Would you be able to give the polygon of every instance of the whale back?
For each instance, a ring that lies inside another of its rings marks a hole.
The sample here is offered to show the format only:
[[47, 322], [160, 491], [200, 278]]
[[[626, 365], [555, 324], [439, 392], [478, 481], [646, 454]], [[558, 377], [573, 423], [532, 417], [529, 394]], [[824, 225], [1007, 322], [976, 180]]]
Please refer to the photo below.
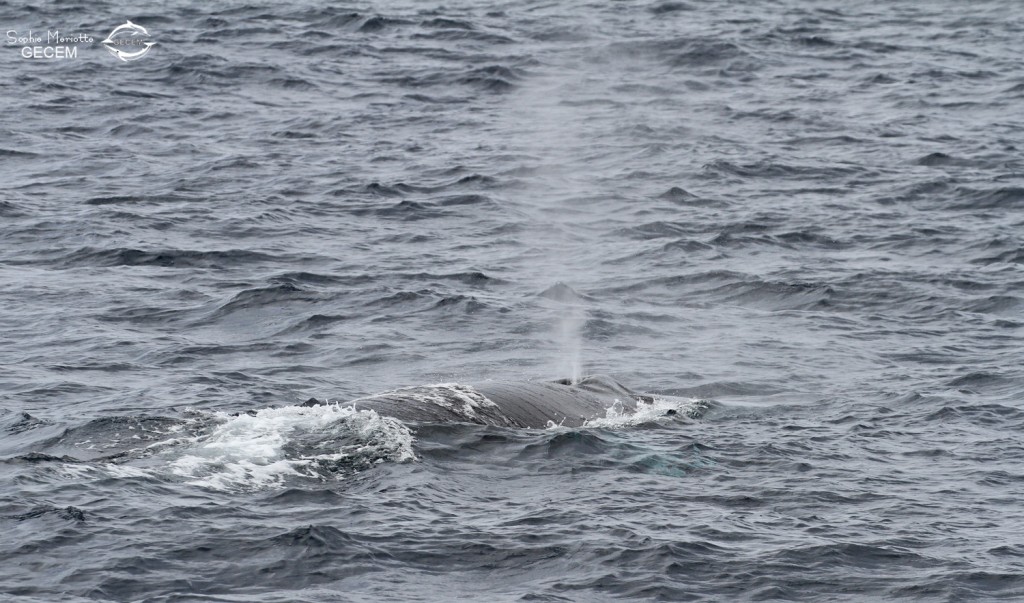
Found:
[[[464, 422], [508, 427], [543, 428], [552, 424], [573, 427], [581, 426], [587, 421], [607, 416], [608, 409], [614, 406], [624, 412], [634, 412], [638, 400], [650, 401], [648, 397], [639, 395], [607, 376], [591, 376], [574, 383], [567, 380], [514, 382], [504, 381], [491, 381], [472, 385], [448, 384], [404, 388], [354, 400], [347, 405], [359, 410], [372, 410], [381, 415], [404, 421], [435, 423]], [[320, 404], [314, 398], [307, 405]]]
[[552, 424], [574, 427], [582, 425], [587, 421], [606, 416], [608, 409], [617, 404], [623, 410], [632, 412], [636, 409], [637, 396], [619, 383], [607, 377], [593, 375], [573, 384], [565, 380], [538, 382], [489, 382], [477, 384], [473, 387], [498, 406], [503, 414], [518, 427], [543, 427]]

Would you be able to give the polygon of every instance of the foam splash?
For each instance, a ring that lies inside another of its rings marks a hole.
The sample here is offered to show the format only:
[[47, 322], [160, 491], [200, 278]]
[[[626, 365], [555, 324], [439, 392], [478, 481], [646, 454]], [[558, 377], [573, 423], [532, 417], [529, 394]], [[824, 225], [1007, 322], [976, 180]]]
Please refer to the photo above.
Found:
[[227, 417], [208, 434], [195, 439], [185, 450], [174, 449], [175, 459], [168, 464], [171, 474], [188, 479], [187, 483], [220, 490], [263, 488], [278, 485], [289, 477], [324, 478], [345, 469], [357, 469], [387, 461], [399, 462], [416, 459], [412, 447], [412, 433], [397, 420], [380, 416], [372, 410], [359, 410], [337, 405], [311, 407], [292, 406], [260, 410], [254, 413]]

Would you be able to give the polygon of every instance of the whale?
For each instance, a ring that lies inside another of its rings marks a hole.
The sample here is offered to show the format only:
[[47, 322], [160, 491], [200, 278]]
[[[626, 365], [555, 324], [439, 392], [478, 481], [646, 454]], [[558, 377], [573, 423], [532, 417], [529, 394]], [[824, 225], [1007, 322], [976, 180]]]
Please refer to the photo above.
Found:
[[[487, 381], [466, 385], [454, 383], [408, 387], [356, 399], [340, 405], [355, 409], [369, 411], [404, 422], [429, 423], [445, 423], [458, 422], [517, 428], [542, 428], [554, 426], [579, 427], [593, 420], [607, 417], [610, 409], [619, 414], [633, 414], [640, 404], [652, 404], [654, 396], [633, 391], [607, 375], [591, 375], [578, 380], [562, 379], [543, 381]], [[329, 403], [311, 397], [302, 406], [316, 406]], [[676, 414], [673, 409], [664, 414]]]

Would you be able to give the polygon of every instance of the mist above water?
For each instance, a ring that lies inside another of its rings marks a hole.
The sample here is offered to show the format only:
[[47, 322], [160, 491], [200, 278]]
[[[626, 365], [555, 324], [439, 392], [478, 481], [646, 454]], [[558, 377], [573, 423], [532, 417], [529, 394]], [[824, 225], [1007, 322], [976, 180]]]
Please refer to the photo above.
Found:
[[556, 353], [552, 364], [558, 378], [570, 378], [574, 384], [583, 377], [583, 330], [587, 317], [587, 310], [584, 299], [570, 287], [561, 282], [546, 290], [542, 295], [553, 302], [555, 315], [553, 332]]
[[568, 378], [575, 382], [582, 378], [585, 354], [584, 328], [587, 318], [586, 300], [569, 283], [576, 285], [596, 268], [589, 248], [596, 243], [588, 237], [584, 225], [590, 220], [599, 218], [600, 211], [591, 206], [590, 199], [601, 194], [600, 185], [587, 161], [587, 149], [596, 142], [594, 133], [587, 123], [589, 116], [581, 101], [595, 95], [594, 83], [600, 80], [600, 75], [587, 72], [595, 65], [575, 58], [572, 51], [563, 56], [547, 56], [548, 63], [540, 68], [541, 73], [527, 81], [515, 92], [507, 114], [519, 124], [515, 129], [522, 139], [517, 145], [527, 158], [531, 176], [517, 201], [531, 217], [534, 225], [528, 235], [535, 252], [528, 260], [535, 272], [549, 278], [542, 296], [552, 302], [550, 323], [553, 345], [551, 368], [559, 378]]

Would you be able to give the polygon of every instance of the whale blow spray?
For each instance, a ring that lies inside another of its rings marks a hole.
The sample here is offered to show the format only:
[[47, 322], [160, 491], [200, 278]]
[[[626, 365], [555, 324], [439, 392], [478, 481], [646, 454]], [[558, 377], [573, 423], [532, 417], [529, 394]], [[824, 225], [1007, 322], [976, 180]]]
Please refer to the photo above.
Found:
[[557, 355], [553, 364], [559, 378], [569, 378], [573, 384], [579, 382], [582, 377], [583, 328], [586, 322], [587, 314], [584, 298], [565, 283], [559, 282], [542, 293], [542, 296], [556, 303], [555, 311], [554, 333]]

